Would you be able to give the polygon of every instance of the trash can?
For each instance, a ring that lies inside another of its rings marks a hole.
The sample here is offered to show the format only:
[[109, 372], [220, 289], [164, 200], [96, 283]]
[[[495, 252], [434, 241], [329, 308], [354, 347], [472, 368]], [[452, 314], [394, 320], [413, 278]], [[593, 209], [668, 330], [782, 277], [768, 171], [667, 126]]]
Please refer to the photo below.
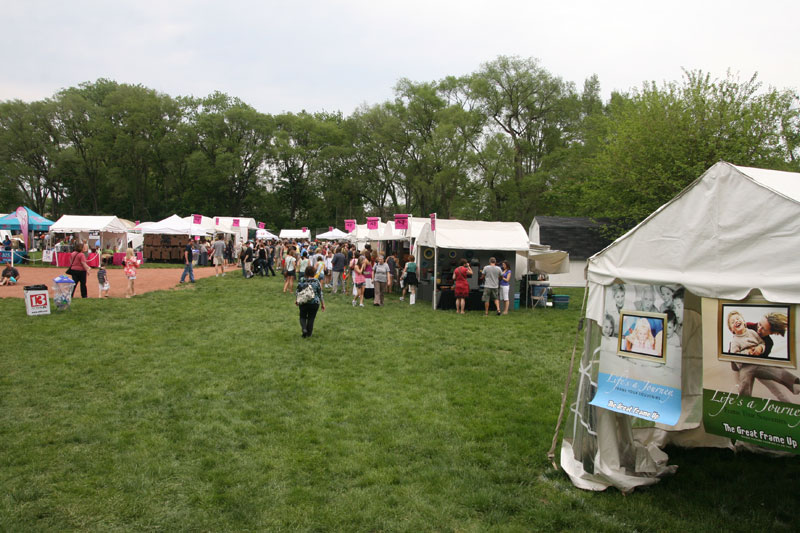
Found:
[[553, 303], [554, 308], [559, 309], [568, 309], [569, 303], [569, 299], [570, 299], [569, 295], [553, 295]]
[[53, 300], [56, 310], [63, 311], [70, 309], [71, 299], [73, 289], [75, 282], [70, 278], [64, 275], [54, 278], [53, 295]]
[[32, 285], [23, 287], [27, 314], [29, 316], [33, 316], [50, 314], [49, 295], [46, 285]]
[[520, 293], [515, 293], [514, 296], [513, 309], [515, 310], [519, 310], [520, 308]]

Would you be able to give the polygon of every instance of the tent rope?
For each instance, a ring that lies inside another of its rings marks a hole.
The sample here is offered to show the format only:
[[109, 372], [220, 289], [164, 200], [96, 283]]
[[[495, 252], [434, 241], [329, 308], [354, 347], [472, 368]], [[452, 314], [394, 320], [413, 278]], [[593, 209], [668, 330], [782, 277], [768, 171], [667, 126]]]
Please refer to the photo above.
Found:
[[557, 446], [559, 432], [562, 424], [568, 396], [569, 389], [574, 368], [575, 356], [580, 335], [584, 325], [586, 304], [588, 289], [588, 280], [587, 278], [581, 309], [581, 317], [578, 322], [570, 361], [569, 370], [565, 383], [564, 390], [561, 395], [561, 404], [556, 426], [551, 446], [546, 455], [555, 469], [559, 469], [558, 465], [555, 460], [555, 450]]

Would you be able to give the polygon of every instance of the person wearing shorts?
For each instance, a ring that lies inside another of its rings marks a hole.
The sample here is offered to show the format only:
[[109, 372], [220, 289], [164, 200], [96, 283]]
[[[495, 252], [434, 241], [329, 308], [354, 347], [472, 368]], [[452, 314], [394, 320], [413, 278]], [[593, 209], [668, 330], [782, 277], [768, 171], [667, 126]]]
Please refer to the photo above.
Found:
[[509, 295], [510, 291], [510, 283], [512, 271], [511, 270], [508, 261], [503, 261], [502, 263], [500, 283], [500, 299], [503, 303], [504, 307], [503, 312], [504, 316], [508, 314], [510, 303]]
[[219, 233], [212, 246], [213, 254], [213, 262], [217, 277], [221, 275], [225, 276], [224, 268], [225, 260], [224, 256], [225, 252], [225, 243], [222, 239], [222, 237]]
[[499, 300], [499, 284], [501, 273], [501, 269], [496, 264], [496, 258], [490, 257], [490, 264], [483, 269], [481, 274], [484, 280], [484, 291], [482, 297], [485, 307], [485, 316], [488, 316], [489, 306], [490, 301], [493, 300], [495, 304], [497, 315], [501, 315]]

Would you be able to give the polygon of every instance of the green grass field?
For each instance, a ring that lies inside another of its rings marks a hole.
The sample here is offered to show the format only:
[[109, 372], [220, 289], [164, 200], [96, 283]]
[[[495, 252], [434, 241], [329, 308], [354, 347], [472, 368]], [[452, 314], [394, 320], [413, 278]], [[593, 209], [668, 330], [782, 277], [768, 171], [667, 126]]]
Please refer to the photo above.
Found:
[[582, 290], [563, 290], [572, 296], [570, 310], [525, 310], [503, 317], [435, 311], [422, 301], [412, 308], [391, 296], [385, 308], [352, 308], [348, 297], [328, 297], [329, 310], [319, 315], [312, 339], [302, 339], [292, 295], [281, 293], [278, 279], [229, 276], [126, 300], [77, 300], [69, 312], [27, 318], [22, 299], [0, 299], [0, 316], [4, 317], [3, 353], [0, 357], [0, 531], [516, 531], [797, 531], [799, 461], [723, 450], [667, 450], [679, 472], [656, 485], [625, 496], [614, 490], [594, 494], [577, 489], [546, 460], [579, 316]]

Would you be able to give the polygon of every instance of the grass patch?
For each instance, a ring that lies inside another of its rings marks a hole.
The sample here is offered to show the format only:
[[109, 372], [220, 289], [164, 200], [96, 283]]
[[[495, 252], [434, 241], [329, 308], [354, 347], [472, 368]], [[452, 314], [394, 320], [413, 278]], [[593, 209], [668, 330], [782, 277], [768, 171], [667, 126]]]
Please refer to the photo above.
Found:
[[0, 530], [173, 531], [246, 531], [263, 530], [358, 531], [793, 531], [798, 461], [715, 450], [668, 450], [679, 474], [626, 497], [617, 492], [589, 493], [574, 488], [564, 474], [553, 470], [546, 461], [579, 313], [582, 290], [558, 291], [572, 295], [569, 310], [523, 310], [504, 317], [434, 311], [423, 302], [411, 308], [390, 295], [385, 308], [353, 308], [348, 297], [328, 297], [329, 310], [319, 314], [312, 339], [302, 339], [292, 295], [281, 293], [279, 279], [204, 278], [194, 285], [124, 300], [77, 300], [69, 313], [27, 318], [22, 300], [0, 299], [0, 312], [13, 327], [13, 338], [0, 357]]

